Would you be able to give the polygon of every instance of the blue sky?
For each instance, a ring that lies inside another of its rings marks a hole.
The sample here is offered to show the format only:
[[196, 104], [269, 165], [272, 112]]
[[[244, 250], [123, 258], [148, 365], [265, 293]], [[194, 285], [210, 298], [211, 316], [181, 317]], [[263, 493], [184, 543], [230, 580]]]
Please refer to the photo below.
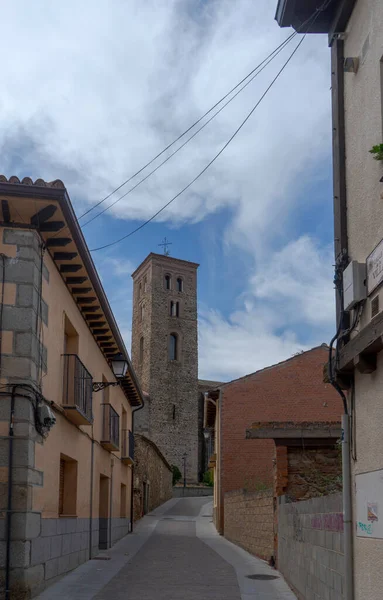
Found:
[[[98, 0], [47, 6], [43, 0], [16, 0], [3, 8], [0, 48], [4, 61], [4, 89], [0, 98], [0, 169], [4, 174], [64, 180], [78, 216], [135, 172], [200, 116], [291, 33], [278, 27], [274, 19], [276, 2], [245, 0], [150, 0], [146, 1]], [[161, 251], [158, 245], [165, 236], [172, 241], [171, 255], [199, 263], [199, 366], [201, 378], [229, 380], [286, 358], [298, 351], [330, 340], [334, 327], [332, 276], [332, 206], [329, 54], [325, 36], [308, 36], [274, 87], [233, 142], [203, 177], [147, 227], [122, 243], [93, 255], [114, 311], [128, 345], [130, 341], [131, 313], [131, 273], [149, 252]], [[267, 87], [295, 45], [293, 41], [210, 125], [145, 183], [84, 229], [90, 249], [113, 240], [138, 226], [188, 183], [220, 149]], [[120, 191], [125, 193], [137, 178]]]

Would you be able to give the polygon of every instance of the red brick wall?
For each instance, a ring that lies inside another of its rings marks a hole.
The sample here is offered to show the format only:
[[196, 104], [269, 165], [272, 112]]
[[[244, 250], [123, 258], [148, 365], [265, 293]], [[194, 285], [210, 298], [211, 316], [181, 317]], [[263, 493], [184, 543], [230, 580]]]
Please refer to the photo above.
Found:
[[[328, 358], [328, 350], [324, 347], [320, 347], [304, 353], [284, 362], [235, 381], [222, 387], [221, 403], [222, 413], [221, 483], [222, 487], [221, 506], [225, 492], [244, 488], [256, 491], [266, 485], [273, 486], [273, 472], [274, 442], [270, 440], [245, 440], [246, 429], [256, 421], [339, 421], [342, 413], [342, 404], [340, 398], [331, 385], [323, 383], [323, 367]], [[223, 514], [219, 528], [223, 529]]]

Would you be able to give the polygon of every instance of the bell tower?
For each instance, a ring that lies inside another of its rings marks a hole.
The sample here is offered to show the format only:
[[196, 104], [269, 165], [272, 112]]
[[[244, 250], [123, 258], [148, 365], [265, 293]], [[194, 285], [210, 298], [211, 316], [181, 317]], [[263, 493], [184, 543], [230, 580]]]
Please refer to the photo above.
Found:
[[183, 458], [186, 454], [186, 479], [195, 483], [198, 479], [198, 351], [197, 328], [197, 274], [198, 264], [163, 255], [151, 253], [132, 275], [134, 284], [133, 291], [132, 356], [133, 365], [140, 378], [141, 386], [149, 395], [144, 409], [139, 411], [135, 417], [135, 430], [146, 435], [155, 443], [171, 465], [176, 465], [183, 473]]

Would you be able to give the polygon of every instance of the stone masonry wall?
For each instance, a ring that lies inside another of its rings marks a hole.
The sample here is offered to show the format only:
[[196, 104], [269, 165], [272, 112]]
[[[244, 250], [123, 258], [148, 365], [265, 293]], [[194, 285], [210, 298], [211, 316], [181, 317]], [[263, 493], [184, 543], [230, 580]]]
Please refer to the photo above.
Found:
[[[150, 401], [145, 409], [137, 414], [136, 431], [144, 434], [154, 442], [171, 465], [176, 465], [182, 470], [183, 456], [186, 452], [186, 474], [188, 482], [198, 481], [199, 442], [198, 437], [198, 356], [197, 333], [197, 265], [170, 257], [153, 254], [148, 257], [134, 275], [134, 291], [132, 337], [132, 362], [139, 375], [143, 389], [149, 393]], [[178, 359], [170, 362], [168, 354], [169, 336], [172, 332], [178, 336]], [[170, 301], [179, 301], [179, 317], [170, 316]], [[171, 290], [165, 289], [164, 280], [166, 274], [171, 275]], [[176, 281], [179, 276], [183, 281], [183, 291], [176, 290]], [[140, 350], [143, 342], [143, 356]]]
[[342, 491], [342, 475], [341, 454], [337, 447], [322, 448], [289, 448], [287, 453], [288, 465], [288, 479], [285, 493], [291, 498], [298, 500], [304, 500], [324, 494], [330, 494]]
[[342, 498], [340, 494], [336, 494], [293, 503], [285, 503], [285, 497], [281, 497], [278, 509], [278, 554], [277, 565], [279, 569], [298, 596], [299, 600], [343, 600], [343, 575], [344, 571], [343, 556], [343, 523]]
[[14, 436], [12, 497], [10, 574], [12, 598], [19, 600], [30, 597], [30, 591], [39, 586], [44, 579], [44, 565], [33, 562], [32, 549], [41, 531], [41, 515], [31, 511], [33, 487], [43, 485], [43, 473], [35, 468], [35, 444], [42, 441], [34, 428], [33, 392], [38, 386], [40, 378], [46, 369], [47, 349], [37, 340], [41, 321], [48, 323], [48, 308], [41, 296], [42, 278], [50, 277], [45, 268], [41, 269], [41, 241], [36, 231], [8, 228], [0, 229], [0, 245], [4, 260], [5, 297], [2, 313], [1, 383], [3, 387], [0, 402], [0, 423], [3, 433], [0, 443], [0, 560], [0, 597], [4, 590], [6, 543], [5, 515], [7, 510], [9, 441], [8, 434], [11, 400], [11, 390], [14, 385], [23, 386], [15, 388]]
[[268, 561], [274, 553], [273, 496], [273, 491], [269, 490], [260, 492], [246, 492], [242, 490], [225, 493], [225, 509], [224, 526], [224, 534], [227, 539], [243, 548], [249, 552]]
[[134, 478], [134, 520], [139, 520], [143, 515], [144, 511], [143, 500], [144, 502], [143, 494], [144, 482], [148, 490], [148, 505], [147, 507], [149, 512], [165, 502], [172, 497], [172, 469], [154, 443], [144, 436], [139, 434], [135, 434], [135, 455]]

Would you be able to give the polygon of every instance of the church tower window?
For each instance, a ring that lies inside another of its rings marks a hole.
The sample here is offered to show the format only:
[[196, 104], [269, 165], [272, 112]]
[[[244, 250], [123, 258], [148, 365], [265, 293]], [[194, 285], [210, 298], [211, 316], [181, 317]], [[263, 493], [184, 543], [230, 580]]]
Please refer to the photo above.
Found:
[[169, 360], [174, 361], [178, 360], [178, 337], [175, 333], [169, 335]]
[[142, 336], [140, 339], [139, 357], [139, 358], [141, 365], [143, 361], [144, 351], [144, 339]]
[[171, 288], [171, 275], [167, 274], [166, 273], [164, 280], [164, 285], [166, 290], [170, 290]]
[[170, 316], [173, 317], [179, 317], [179, 302], [175, 301], [171, 301], [170, 304]]
[[177, 280], [177, 291], [179, 292], [183, 292], [183, 279], [180, 277], [178, 277]]

